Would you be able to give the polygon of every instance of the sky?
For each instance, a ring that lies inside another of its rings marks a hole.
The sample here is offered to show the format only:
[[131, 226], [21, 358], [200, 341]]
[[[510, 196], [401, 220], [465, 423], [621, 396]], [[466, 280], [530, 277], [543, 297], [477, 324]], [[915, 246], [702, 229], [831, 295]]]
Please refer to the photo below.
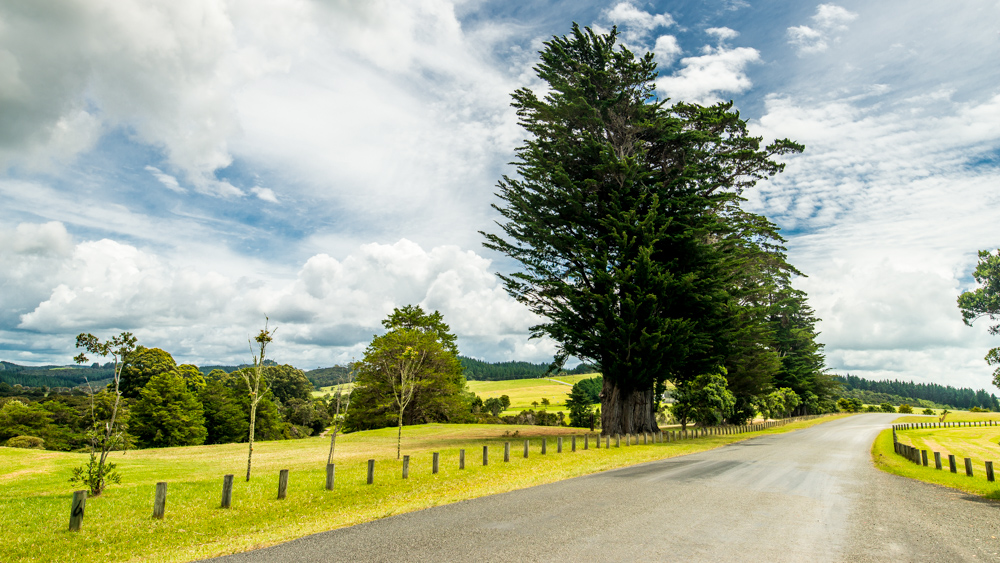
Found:
[[496, 232], [495, 189], [525, 136], [509, 104], [514, 89], [543, 87], [532, 70], [544, 40], [568, 33], [573, 22], [602, 31], [618, 25], [623, 43], [636, 53], [653, 52], [659, 64], [658, 96], [703, 104], [733, 100], [755, 136], [798, 140], [807, 150], [786, 158], [786, 171], [747, 193], [747, 209], [766, 215], [783, 229], [790, 261], [806, 275], [794, 283], [809, 294], [831, 372], [991, 389], [991, 369], [982, 358], [998, 341], [981, 326], [964, 326], [955, 300], [972, 287], [977, 250], [1000, 248], [996, 211], [1000, 189], [1000, 1], [907, 2], [903, 1], [815, 3], [765, 0], [516, 2], [485, 0], [64, 0], [41, 3], [2, 0], [0, 7], [0, 359], [27, 365], [71, 363], [76, 333], [89, 332], [104, 338], [128, 329], [146, 346], [165, 348], [181, 363], [230, 364], [249, 361], [248, 337], [263, 327], [265, 315], [278, 330], [270, 354], [307, 370], [359, 358], [391, 309], [412, 303], [443, 313], [463, 354], [491, 361], [550, 361], [556, 346], [527, 332], [539, 320], [505, 293], [495, 274], [516, 271], [517, 264], [483, 247], [481, 231]]

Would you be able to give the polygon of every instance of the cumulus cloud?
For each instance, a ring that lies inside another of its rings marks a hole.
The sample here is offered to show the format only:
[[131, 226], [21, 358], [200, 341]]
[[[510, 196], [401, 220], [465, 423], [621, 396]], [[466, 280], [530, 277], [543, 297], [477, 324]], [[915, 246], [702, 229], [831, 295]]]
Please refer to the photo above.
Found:
[[670, 27], [675, 23], [672, 17], [667, 13], [657, 14], [652, 14], [639, 8], [633, 2], [625, 1], [617, 4], [606, 11], [604, 15], [606, 19], [623, 28], [625, 41], [631, 43], [643, 41], [653, 30], [663, 27]]
[[190, 362], [241, 361], [246, 332], [266, 314], [281, 327], [281, 355], [304, 365], [345, 361], [362, 350], [373, 334], [381, 331], [380, 322], [395, 307], [416, 303], [428, 310], [439, 310], [458, 336], [463, 353], [500, 359], [527, 358], [547, 362], [555, 348], [550, 341], [527, 342], [526, 329], [539, 320], [505, 293], [485, 258], [451, 245], [426, 250], [405, 238], [394, 244], [365, 244], [340, 261], [324, 253], [309, 257], [292, 281], [256, 276], [235, 276], [199, 269], [127, 244], [106, 239], [73, 244], [61, 223], [40, 225], [23, 224], [14, 231], [0, 234], [2, 282], [7, 289], [2, 309], [20, 311], [16, 332], [0, 331], [1, 339], [25, 338], [23, 334], [66, 335], [62, 347], [68, 355], [73, 333], [133, 330], [145, 344], [159, 346]]
[[664, 35], [657, 38], [653, 50], [660, 67], [664, 68], [672, 65], [683, 52], [675, 36], [669, 35]]
[[842, 7], [832, 4], [822, 4], [817, 7], [817, 12], [812, 17], [814, 27], [804, 26], [796, 26], [787, 28], [789, 43], [797, 47], [800, 54], [805, 54], [826, 51], [829, 47], [829, 43], [838, 41], [840, 34], [848, 30], [847, 24], [858, 18], [858, 14], [849, 11]]
[[720, 44], [718, 47], [705, 46], [701, 56], [683, 58], [681, 62], [682, 68], [674, 74], [660, 77], [656, 82], [657, 90], [673, 100], [707, 105], [722, 101], [721, 94], [734, 94], [744, 92], [752, 87], [752, 83], [745, 70], [747, 66], [760, 60], [760, 53], [756, 49], [745, 47], [730, 48]]

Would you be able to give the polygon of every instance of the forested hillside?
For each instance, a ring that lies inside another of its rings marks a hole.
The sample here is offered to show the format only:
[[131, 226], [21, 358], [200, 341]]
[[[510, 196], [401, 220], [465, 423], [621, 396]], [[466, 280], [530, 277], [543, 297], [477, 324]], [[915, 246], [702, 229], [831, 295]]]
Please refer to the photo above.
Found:
[[113, 368], [110, 364], [102, 366], [98, 364], [90, 367], [48, 365], [44, 366], [22, 366], [6, 361], [0, 361], [0, 383], [5, 383], [10, 386], [18, 385], [35, 388], [44, 387], [65, 387], [70, 388], [83, 385], [89, 380], [91, 384], [100, 385], [106, 384], [113, 376]]
[[834, 376], [836, 381], [843, 385], [844, 389], [842, 396], [857, 398], [869, 404], [878, 404], [882, 402], [889, 402], [897, 405], [903, 402], [926, 407], [947, 407], [961, 409], [976, 407], [987, 409], [995, 412], [1000, 410], [1000, 404], [995, 394], [987, 394], [985, 390], [975, 391], [969, 388], [957, 388], [931, 383], [902, 382], [897, 380], [874, 381], [848, 374], [844, 376]]
[[[549, 364], [543, 363], [538, 364], [521, 361], [512, 361], [491, 363], [463, 356], [459, 356], [466, 379], [482, 381], [494, 381], [542, 377], [548, 369]], [[560, 373], [575, 374], [595, 373], [597, 369], [586, 364], [581, 364], [570, 370], [564, 370]]]

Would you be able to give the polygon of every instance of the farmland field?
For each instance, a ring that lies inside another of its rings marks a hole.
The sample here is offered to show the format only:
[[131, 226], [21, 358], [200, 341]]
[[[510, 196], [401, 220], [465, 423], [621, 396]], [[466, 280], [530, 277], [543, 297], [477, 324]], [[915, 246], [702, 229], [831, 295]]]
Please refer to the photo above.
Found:
[[[578, 440], [578, 451], [570, 452], [567, 438], [564, 453], [556, 454], [554, 436], [582, 435], [580, 429], [505, 425], [425, 425], [403, 428], [403, 453], [411, 455], [410, 479], [401, 479], [393, 428], [342, 435], [337, 442], [335, 491], [323, 489], [329, 440], [321, 437], [290, 441], [259, 442], [255, 445], [253, 479], [245, 483], [247, 445], [234, 444], [138, 450], [112, 456], [123, 476], [122, 484], [110, 486], [101, 497], [88, 499], [82, 532], [67, 532], [71, 492], [82, 487], [67, 482], [71, 468], [85, 462], [87, 455], [0, 447], [0, 561], [94, 561], [123, 560], [183, 561], [270, 545], [314, 533], [442, 504], [521, 488], [618, 467], [710, 449], [760, 434], [779, 433], [831, 419], [824, 418], [752, 434], [717, 436], [657, 445], [582, 450], [582, 440]], [[153, 495], [157, 481], [169, 483], [165, 520], [151, 519]], [[235, 474], [232, 509], [218, 509], [223, 474]], [[275, 500], [278, 470], [290, 469], [288, 499]], [[375, 485], [365, 485], [366, 460], [375, 459]], [[431, 452], [441, 452], [441, 473], [431, 475]], [[502, 462], [503, 442], [512, 442], [511, 462]], [[458, 452], [466, 448], [466, 469], [458, 470]], [[531, 439], [531, 457], [522, 458], [524, 439]], [[540, 439], [548, 438], [549, 454], [540, 456]], [[482, 466], [482, 446], [489, 446], [489, 466]]]

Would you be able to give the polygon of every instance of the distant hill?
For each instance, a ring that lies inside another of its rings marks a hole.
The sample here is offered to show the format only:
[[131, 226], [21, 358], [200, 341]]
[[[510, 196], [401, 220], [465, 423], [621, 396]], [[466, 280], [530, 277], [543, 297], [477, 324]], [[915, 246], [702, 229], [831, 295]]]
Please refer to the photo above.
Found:
[[67, 366], [50, 365], [42, 366], [22, 366], [8, 361], [0, 361], [0, 381], [12, 386], [17, 385], [24, 387], [74, 387], [86, 384], [88, 380], [95, 386], [104, 385], [113, 378], [113, 369], [112, 365], [80, 366], [73, 365]]
[[[494, 381], [533, 378], [543, 377], [548, 369], [549, 363], [534, 363], [519, 361], [512, 361], [491, 363], [463, 356], [459, 356], [466, 379], [481, 381]], [[559, 373], [574, 374], [594, 373], [599, 370], [584, 363], [570, 370], [564, 370]]]
[[306, 371], [305, 374], [307, 378], [318, 389], [322, 387], [326, 387], [340, 384], [345, 382], [347, 378], [348, 368], [345, 366], [331, 366], [333, 367], [319, 368], [314, 370]]
[[956, 388], [933, 383], [918, 383], [893, 380], [869, 380], [848, 374], [845, 376], [835, 375], [833, 379], [843, 385], [844, 391], [841, 396], [851, 398], [856, 398], [868, 404], [876, 404], [887, 402], [898, 405], [905, 402], [914, 406], [929, 407], [941, 407], [946, 406], [950, 408], [965, 409], [976, 407], [987, 409], [996, 412], [1000, 411], [1000, 403], [995, 395], [988, 393], [984, 390], [975, 391], [969, 388]]

